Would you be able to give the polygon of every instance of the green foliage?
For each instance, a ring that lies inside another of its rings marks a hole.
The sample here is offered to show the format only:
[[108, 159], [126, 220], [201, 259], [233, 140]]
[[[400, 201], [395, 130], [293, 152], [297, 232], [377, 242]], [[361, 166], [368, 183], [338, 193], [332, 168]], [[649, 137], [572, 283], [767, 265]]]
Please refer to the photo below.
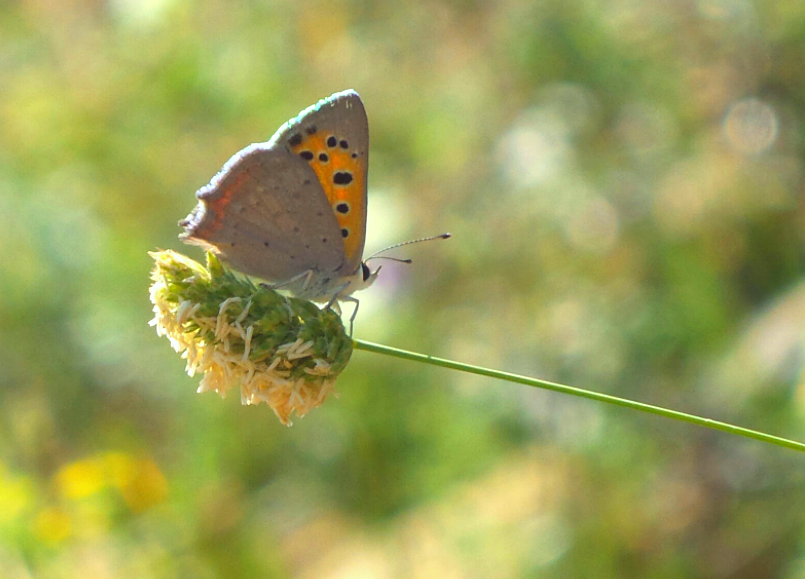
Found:
[[340, 394], [288, 430], [265, 408], [193, 393], [200, 383], [147, 323], [153, 316], [147, 294], [151, 249], [166, 247], [201, 256], [179, 242], [177, 222], [193, 208], [194, 195], [239, 148], [264, 140], [305, 107], [338, 90], [355, 88], [366, 102], [371, 132], [368, 252], [412, 238], [450, 230], [452, 241], [409, 248], [414, 265], [385, 264], [377, 284], [362, 293], [354, 337], [640, 400], [800, 440], [805, 439], [803, 232], [805, 9], [802, 2], [593, 2], [581, 0], [259, 2], [81, 1], [0, 3], [0, 470], [0, 577], [233, 577], [339, 576], [572, 577], [802, 577], [805, 467], [794, 452], [567, 397], [356, 352], [336, 384]]

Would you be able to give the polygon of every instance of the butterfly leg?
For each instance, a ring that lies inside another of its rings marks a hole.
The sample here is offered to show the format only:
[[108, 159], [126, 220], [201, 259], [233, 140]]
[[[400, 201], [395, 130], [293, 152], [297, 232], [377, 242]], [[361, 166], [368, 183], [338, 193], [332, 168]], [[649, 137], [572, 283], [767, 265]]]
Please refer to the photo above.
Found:
[[349, 336], [352, 337], [353, 333], [354, 319], [355, 321], [359, 307], [359, 303], [360, 303], [358, 299], [351, 296], [341, 296], [342, 301], [347, 301], [352, 302], [356, 305], [349, 320], [350, 324]]
[[340, 296], [341, 292], [349, 286], [349, 283], [346, 283], [336, 289], [336, 290], [332, 297], [326, 305], [325, 309], [333, 308], [331, 307], [336, 306], [338, 312], [340, 313], [340, 309], [337, 303], [339, 299], [347, 301], [347, 300], [354, 299], [347, 296]]
[[350, 326], [349, 335], [352, 336], [354, 320], [357, 312], [359, 300], [351, 296], [344, 296], [340, 293], [345, 290], [350, 284], [346, 283], [338, 288], [337, 288], [333, 296], [323, 309], [335, 309], [340, 316], [342, 313], [338, 300], [354, 302], [356, 306], [350, 319]]
[[303, 279], [305, 280], [302, 287], [302, 291], [306, 290], [311, 280], [314, 273], [313, 270], [307, 270], [287, 280], [270, 284], [259, 284], [263, 287], [274, 290], [281, 289], [294, 285], [298, 281]]

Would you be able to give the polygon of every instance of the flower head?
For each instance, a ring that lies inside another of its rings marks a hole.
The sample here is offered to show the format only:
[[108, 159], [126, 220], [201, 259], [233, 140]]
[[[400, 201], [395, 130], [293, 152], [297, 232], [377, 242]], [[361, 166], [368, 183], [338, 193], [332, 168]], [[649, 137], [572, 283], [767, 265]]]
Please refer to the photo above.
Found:
[[155, 261], [150, 292], [155, 318], [150, 322], [160, 335], [167, 336], [175, 350], [187, 360], [187, 371], [190, 376], [200, 372], [204, 374], [197, 391], [202, 392], [213, 390], [225, 397], [227, 391], [239, 384], [243, 404], [268, 403], [283, 424], [289, 424], [292, 411], [301, 416], [322, 403], [333, 390], [335, 379], [346, 366], [352, 353], [352, 344], [338, 315], [330, 309], [321, 309], [308, 301], [284, 296], [273, 290], [253, 283], [226, 270], [212, 253], [207, 254], [207, 268], [197, 262], [173, 251], [150, 252]]

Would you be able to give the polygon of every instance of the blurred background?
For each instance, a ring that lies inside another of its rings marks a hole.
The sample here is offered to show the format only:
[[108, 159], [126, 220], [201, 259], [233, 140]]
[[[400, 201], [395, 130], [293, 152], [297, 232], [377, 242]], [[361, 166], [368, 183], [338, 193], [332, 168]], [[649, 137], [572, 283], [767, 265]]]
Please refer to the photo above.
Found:
[[354, 87], [364, 98], [371, 129], [368, 252], [408, 239], [449, 231], [453, 240], [401, 249], [414, 265], [385, 264], [379, 283], [363, 293], [354, 337], [605, 392], [805, 441], [805, 297], [803, 177], [805, 134], [805, 4], [800, 1], [700, 0], [644, 3], [636, 0], [364, 1], [6, 0], [0, 4], [0, 576], [6, 578], [234, 578], [805, 577], [805, 456], [796, 452], [592, 402], [357, 351], [338, 383], [340, 395], [286, 429], [267, 406], [242, 407], [236, 397], [200, 396], [168, 342], [149, 327], [149, 249], [174, 248], [201, 260], [201, 250], [179, 243], [177, 222], [196, 204], [193, 196], [239, 148], [267, 139], [299, 110], [336, 91]]

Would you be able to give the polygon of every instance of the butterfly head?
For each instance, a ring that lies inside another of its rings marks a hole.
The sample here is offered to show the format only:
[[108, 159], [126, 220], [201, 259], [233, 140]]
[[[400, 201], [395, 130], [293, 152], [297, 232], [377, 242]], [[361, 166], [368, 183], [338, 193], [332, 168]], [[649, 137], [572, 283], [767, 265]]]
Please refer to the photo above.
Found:
[[346, 280], [350, 283], [349, 284], [340, 295], [349, 295], [353, 293], [367, 288], [373, 284], [376, 280], [381, 267], [378, 267], [376, 270], [372, 271], [365, 261], [364, 261], [355, 273]]

